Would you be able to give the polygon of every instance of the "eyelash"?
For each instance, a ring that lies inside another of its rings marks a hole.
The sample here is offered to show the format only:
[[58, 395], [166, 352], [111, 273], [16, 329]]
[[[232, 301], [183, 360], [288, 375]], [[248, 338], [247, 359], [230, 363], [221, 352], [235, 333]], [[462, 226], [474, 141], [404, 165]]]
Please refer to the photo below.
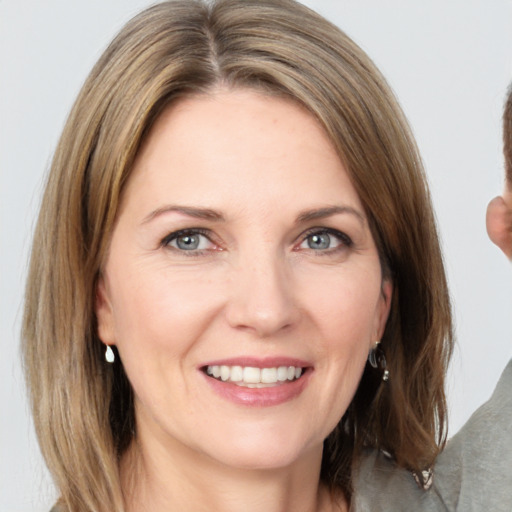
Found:
[[334, 237], [341, 243], [338, 247], [323, 249], [325, 250], [318, 250], [316, 251], [312, 249], [311, 250], [320, 256], [332, 254], [345, 249], [349, 248], [353, 246], [353, 241], [347, 234], [340, 231], [332, 228], [320, 227], [315, 227], [310, 229], [301, 235], [301, 241], [299, 245], [303, 243], [310, 237], [314, 235], [322, 235], [326, 234]]
[[216, 244], [211, 240], [211, 233], [209, 230], [200, 228], [188, 228], [173, 232], [164, 237], [160, 243], [161, 247], [165, 248], [169, 248], [176, 251], [181, 254], [185, 256], [195, 256], [205, 254], [209, 252], [209, 250], [205, 250], [203, 249], [186, 251], [175, 247], [170, 246], [171, 242], [181, 237], [188, 236], [195, 236], [200, 235], [206, 237], [212, 244]]
[[[328, 255], [353, 246], [353, 240], [346, 234], [333, 228], [315, 227], [308, 230], [300, 236], [300, 243], [295, 246], [298, 247], [310, 237], [314, 235], [329, 235], [335, 237], [341, 244], [337, 247], [320, 250], [309, 249], [319, 255]], [[213, 244], [212, 238], [210, 230], [199, 228], [187, 228], [170, 233], [162, 239], [160, 246], [164, 248], [170, 248], [186, 256], [196, 256], [205, 254], [211, 251], [210, 249], [196, 249], [188, 251], [174, 247], [170, 247], [171, 242], [183, 236], [195, 236], [200, 235], [205, 237]]]

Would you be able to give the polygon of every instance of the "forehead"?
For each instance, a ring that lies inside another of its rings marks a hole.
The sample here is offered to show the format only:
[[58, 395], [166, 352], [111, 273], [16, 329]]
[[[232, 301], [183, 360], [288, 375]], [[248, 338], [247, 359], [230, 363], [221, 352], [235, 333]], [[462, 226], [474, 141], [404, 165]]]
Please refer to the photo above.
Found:
[[322, 127], [312, 115], [293, 101], [248, 90], [223, 90], [207, 95], [192, 96], [181, 100], [167, 108], [156, 121], [139, 151], [125, 191], [125, 199], [135, 195], [147, 202], [172, 201], [196, 202], [212, 208], [249, 205], [257, 198], [260, 204], [272, 208], [286, 200], [308, 207], [318, 202], [335, 204], [341, 202], [360, 207], [360, 202], [341, 161]]

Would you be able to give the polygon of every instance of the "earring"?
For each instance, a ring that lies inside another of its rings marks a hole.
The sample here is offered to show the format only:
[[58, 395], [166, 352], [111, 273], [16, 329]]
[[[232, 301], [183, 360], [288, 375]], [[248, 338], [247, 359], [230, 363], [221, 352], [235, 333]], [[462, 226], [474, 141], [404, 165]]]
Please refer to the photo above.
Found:
[[380, 368], [382, 371], [382, 380], [386, 382], [389, 380], [390, 373], [387, 367], [386, 359], [383, 351], [380, 345], [380, 341], [376, 341], [374, 347], [370, 351], [368, 357], [368, 362], [374, 369]]
[[114, 363], [115, 359], [115, 355], [110, 345], [107, 345], [106, 347], [105, 354], [105, 358], [106, 362], [110, 363], [110, 364]]

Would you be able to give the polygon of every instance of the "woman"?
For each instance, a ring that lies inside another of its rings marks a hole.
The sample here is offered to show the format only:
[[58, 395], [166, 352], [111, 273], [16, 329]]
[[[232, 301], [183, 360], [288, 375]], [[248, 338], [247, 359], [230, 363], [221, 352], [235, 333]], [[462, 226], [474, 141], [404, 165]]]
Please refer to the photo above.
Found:
[[[445, 441], [444, 375], [451, 350], [451, 321], [446, 282], [428, 193], [416, 148], [406, 123], [385, 81], [362, 51], [340, 31], [305, 8], [291, 2], [221, 1], [210, 6], [190, 1], [161, 4], [141, 14], [126, 26], [95, 66], [72, 111], [54, 159], [35, 236], [24, 322], [25, 357], [35, 420], [43, 452], [60, 491], [63, 510], [240, 510], [299, 510], [364, 509], [372, 491], [385, 487], [385, 478], [370, 486], [367, 475], [386, 475], [401, 482], [397, 487], [409, 509], [435, 510], [447, 497], [432, 485], [431, 467]], [[373, 508], [394, 509], [388, 499]]]

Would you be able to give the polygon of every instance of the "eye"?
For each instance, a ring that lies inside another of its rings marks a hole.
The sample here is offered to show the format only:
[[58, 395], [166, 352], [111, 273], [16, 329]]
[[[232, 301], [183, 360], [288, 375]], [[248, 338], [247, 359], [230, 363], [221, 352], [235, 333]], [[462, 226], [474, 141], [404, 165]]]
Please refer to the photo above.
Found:
[[306, 234], [303, 240], [299, 246], [300, 249], [310, 249], [316, 251], [327, 251], [335, 250], [342, 247], [349, 247], [352, 245], [352, 241], [348, 235], [333, 229], [324, 229], [315, 229]]
[[199, 252], [205, 250], [210, 250], [215, 249], [215, 245], [202, 230], [194, 229], [189, 229], [185, 230], [181, 230], [167, 235], [162, 241], [161, 245], [164, 247], [168, 247], [176, 249], [176, 250], [190, 252], [195, 251]]
[[314, 233], [316, 234], [309, 235], [306, 239], [307, 244], [310, 249], [320, 250], [327, 249], [331, 248], [331, 244], [332, 242], [330, 234], [326, 233]]

